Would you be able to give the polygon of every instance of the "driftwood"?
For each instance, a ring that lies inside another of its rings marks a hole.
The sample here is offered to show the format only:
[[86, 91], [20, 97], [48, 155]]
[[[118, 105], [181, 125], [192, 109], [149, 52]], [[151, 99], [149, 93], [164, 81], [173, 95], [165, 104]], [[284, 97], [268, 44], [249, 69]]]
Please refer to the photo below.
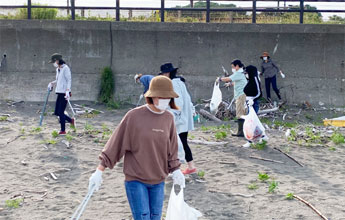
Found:
[[263, 114], [265, 114], [277, 111], [279, 110], [279, 107], [274, 107], [274, 108], [262, 110], [259, 110], [258, 114], [257, 112], [258, 115]]
[[224, 145], [229, 143], [227, 142], [212, 142], [201, 140], [189, 140], [188, 138], [188, 142], [194, 144], [209, 145], [213, 146], [220, 145]]
[[207, 111], [202, 109], [198, 112], [202, 115], [202, 116], [206, 118], [214, 121], [219, 123], [222, 122], [221, 120], [217, 118]]
[[327, 220], [329, 219], [325, 216], [312, 205], [308, 202], [305, 200], [304, 200], [300, 197], [296, 195], [294, 195], [294, 199], [295, 198], [304, 203], [308, 206], [319, 215], [322, 219]]
[[282, 151], [278, 148], [274, 147], [273, 149], [274, 149], [282, 153], [295, 162], [302, 167], [303, 167], [303, 165], [293, 158], [293, 157]]
[[212, 190], [208, 190], [209, 192], [214, 193], [218, 193], [226, 195], [230, 197], [231, 196], [239, 196], [247, 198], [253, 197], [255, 195], [249, 194], [249, 195], [238, 193], [228, 193]]
[[262, 158], [260, 157], [250, 156], [250, 158], [255, 159], [266, 161], [271, 162], [283, 164], [285, 162], [279, 161], [268, 159]]
[[24, 135], [19, 135], [13, 138], [14, 139], [10, 139], [7, 141], [7, 145], [8, 144], [16, 140], [20, 137]]
[[234, 118], [236, 114], [235, 115], [235, 111], [234, 113], [230, 107], [229, 109], [229, 104], [223, 101], [219, 104], [217, 111], [216, 115], [215, 115], [218, 119], [225, 120], [225, 119], [229, 120]]

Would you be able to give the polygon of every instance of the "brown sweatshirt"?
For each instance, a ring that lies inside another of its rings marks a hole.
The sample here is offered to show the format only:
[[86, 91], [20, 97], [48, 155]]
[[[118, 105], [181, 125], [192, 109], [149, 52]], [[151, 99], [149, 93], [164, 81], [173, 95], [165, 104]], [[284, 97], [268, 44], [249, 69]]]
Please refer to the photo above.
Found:
[[112, 169], [119, 160], [124, 156], [124, 165], [123, 170], [126, 177], [126, 181], [136, 180], [148, 184], [158, 184], [165, 180], [168, 174], [180, 168], [180, 163], [178, 157], [178, 146], [176, 130], [173, 115], [167, 111], [160, 113], [153, 112], [147, 105], [143, 105], [128, 112], [124, 117], [106, 144], [104, 149], [99, 157], [103, 166]]

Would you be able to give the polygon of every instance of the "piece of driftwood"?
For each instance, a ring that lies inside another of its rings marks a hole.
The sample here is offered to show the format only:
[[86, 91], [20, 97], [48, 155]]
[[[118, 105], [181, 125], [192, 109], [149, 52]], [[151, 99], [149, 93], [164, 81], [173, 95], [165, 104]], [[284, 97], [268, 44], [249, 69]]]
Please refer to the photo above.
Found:
[[208, 190], [209, 192], [214, 193], [218, 193], [223, 194], [229, 196], [239, 196], [247, 198], [253, 197], [255, 195], [249, 194], [249, 195], [238, 193], [227, 193], [214, 190]]
[[274, 147], [273, 149], [274, 149], [282, 153], [295, 162], [302, 167], [304, 166], [300, 163], [298, 161], [288, 154], [284, 152], [278, 148]]
[[16, 140], [20, 137], [24, 135], [19, 135], [13, 138], [14, 139], [10, 139], [7, 141], [7, 145], [8, 144]]
[[255, 159], [266, 161], [271, 162], [283, 164], [285, 162], [273, 160], [259, 157], [254, 156], [250, 156], [250, 158]]
[[228, 162], [220, 161], [219, 164], [232, 165], [236, 165], [236, 163], [232, 162]]
[[207, 111], [203, 109], [202, 108], [199, 112], [202, 116], [208, 119], [212, 120], [216, 122], [220, 122], [218, 123], [222, 122], [221, 120], [217, 118]]
[[296, 195], [294, 195], [294, 199], [295, 198], [304, 203], [308, 206], [322, 218], [322, 219], [327, 220], [329, 219], [325, 216], [312, 205], [307, 201]]
[[262, 110], [259, 110], [258, 114], [257, 112], [258, 115], [265, 114], [277, 111], [279, 110], [279, 107], [274, 107], [274, 108]]
[[189, 140], [188, 138], [188, 142], [194, 144], [209, 145], [213, 146], [220, 145], [224, 145], [229, 143], [227, 142], [212, 142], [201, 140]]
[[3, 116], [10, 117], [10, 114], [6, 114], [0, 113], [0, 116]]

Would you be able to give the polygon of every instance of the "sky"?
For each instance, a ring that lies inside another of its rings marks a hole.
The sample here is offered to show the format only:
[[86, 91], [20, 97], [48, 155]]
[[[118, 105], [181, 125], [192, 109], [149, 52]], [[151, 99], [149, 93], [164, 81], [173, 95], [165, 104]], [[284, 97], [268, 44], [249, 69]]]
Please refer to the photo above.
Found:
[[[121, 6], [126, 7], [160, 7], [160, 0], [120, 0]], [[77, 6], [114, 6], [116, 0], [75, 0]], [[341, 3], [337, 2], [338, 3], [323, 2], [325, 3], [312, 2], [308, 2], [310, 3], [305, 3], [310, 5], [315, 6], [319, 9], [341, 9], [345, 10], [345, 2]], [[67, 4], [67, 0], [32, 0], [33, 3], [38, 3], [50, 5], [54, 5], [63, 6]], [[0, 5], [22, 5], [26, 3], [26, 0], [0, 0]], [[183, 6], [189, 4], [189, 1], [166, 0], [166, 7], [174, 7], [178, 5]], [[258, 2], [256, 7], [272, 7], [277, 6], [277, 1], [270, 2]], [[252, 2], [230, 1], [232, 2], [226, 2], [227, 4], [231, 3], [242, 7], [252, 7]], [[334, 15], [334, 13], [323, 13], [324, 20], [330, 16]], [[299, 5], [299, 2], [287, 2], [286, 5]], [[338, 16], [345, 17], [345, 13], [337, 13]], [[284, 4], [282, 0], [280, 4], [282, 7]], [[225, 3], [223, 2], [217, 2], [219, 3]], [[216, 2], [218, 1], [211, 1]]]

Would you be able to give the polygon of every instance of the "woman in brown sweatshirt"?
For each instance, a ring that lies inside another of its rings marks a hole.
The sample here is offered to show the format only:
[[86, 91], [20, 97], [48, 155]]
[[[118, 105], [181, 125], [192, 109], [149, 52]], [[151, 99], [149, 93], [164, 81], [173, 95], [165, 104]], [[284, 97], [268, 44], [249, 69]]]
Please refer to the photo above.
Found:
[[125, 185], [127, 196], [131, 209], [134, 220], [140, 219], [155, 220], [161, 219], [164, 196], [164, 188], [165, 180], [169, 173], [173, 174], [174, 184], [178, 184], [182, 187], [186, 186], [184, 176], [180, 170], [180, 163], [178, 159], [178, 146], [176, 130], [173, 116], [170, 112], [165, 110], [170, 106], [173, 109], [178, 109], [173, 99], [179, 96], [174, 92], [171, 80], [163, 75], [152, 78], [149, 89], [145, 94], [147, 105], [142, 106], [129, 111], [124, 117], [108, 141], [104, 149], [99, 157], [101, 161], [95, 172], [91, 175], [89, 183], [89, 191], [93, 188], [98, 190], [102, 182], [102, 174], [106, 167], [112, 169], [119, 160], [124, 156], [124, 166], [123, 171], [125, 175]]

